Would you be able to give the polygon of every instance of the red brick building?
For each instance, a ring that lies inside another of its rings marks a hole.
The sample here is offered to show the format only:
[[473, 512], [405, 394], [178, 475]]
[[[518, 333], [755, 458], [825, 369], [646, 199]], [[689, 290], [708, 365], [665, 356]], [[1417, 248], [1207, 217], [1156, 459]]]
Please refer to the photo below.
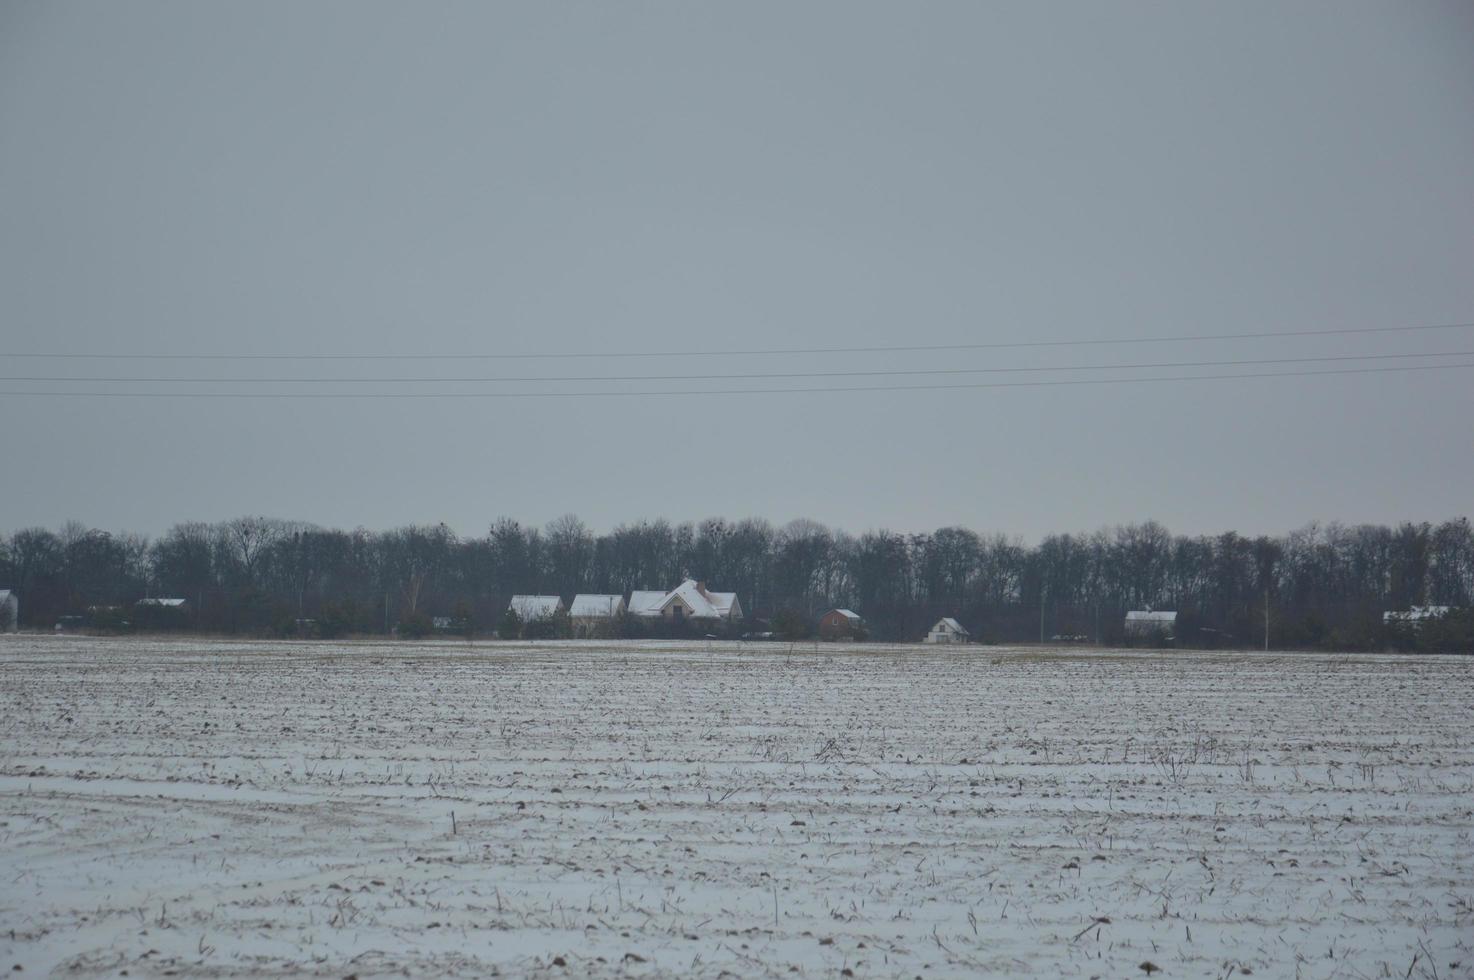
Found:
[[819, 635], [822, 639], [836, 640], [863, 638], [865, 631], [863, 618], [849, 609], [834, 609], [821, 616], [819, 623]]

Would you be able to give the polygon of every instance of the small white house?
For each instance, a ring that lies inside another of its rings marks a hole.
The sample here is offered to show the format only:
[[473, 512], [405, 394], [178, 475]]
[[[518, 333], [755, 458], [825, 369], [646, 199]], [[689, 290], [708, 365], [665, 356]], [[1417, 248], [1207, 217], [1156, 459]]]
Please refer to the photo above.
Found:
[[631, 592], [626, 608], [629, 615], [647, 619], [660, 618], [660, 608], [669, 593], [655, 590], [636, 590]]
[[970, 641], [970, 633], [953, 617], [943, 617], [933, 626], [924, 639], [924, 643], [943, 645], [964, 644]]
[[1149, 610], [1128, 611], [1124, 623], [1124, 630], [1128, 637], [1142, 638], [1159, 637], [1171, 639], [1174, 633], [1177, 616], [1175, 611]]
[[626, 603], [622, 595], [590, 594], [578, 594], [574, 598], [569, 610], [570, 617], [576, 620], [590, 619], [595, 620], [612, 620], [626, 611]]
[[0, 590], [0, 632], [17, 632], [19, 617], [19, 601], [16, 593], [8, 589]]
[[509, 609], [514, 612], [523, 623], [553, 617], [566, 611], [566, 607], [559, 596], [529, 595], [514, 595], [510, 600]]
[[622, 595], [612, 594], [578, 594], [574, 598], [569, 608], [570, 619], [575, 633], [582, 636], [590, 636], [607, 632], [612, 629], [615, 623], [626, 611], [626, 604]]

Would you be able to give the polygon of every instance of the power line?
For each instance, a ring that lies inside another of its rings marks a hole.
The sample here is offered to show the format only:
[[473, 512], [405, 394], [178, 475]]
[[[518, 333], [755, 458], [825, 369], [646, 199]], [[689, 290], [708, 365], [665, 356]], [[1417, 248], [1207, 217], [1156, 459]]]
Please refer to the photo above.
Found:
[[479, 353], [232, 353], [200, 354], [196, 353], [6, 352], [1, 356], [32, 359], [223, 361], [275, 360], [280, 361], [351, 360], [471, 360], [586, 359], [804, 355], [817, 354], [926, 352], [1118, 345], [1404, 333], [1474, 328], [1474, 322], [1373, 327], [1167, 336], [942, 344], [769, 348], [762, 349], [617, 351], [597, 352]]
[[267, 399], [485, 399], [635, 397], [655, 396], [768, 395], [815, 393], [921, 391], [1132, 384], [1265, 378], [1310, 377], [1474, 368], [1474, 362], [1465, 363], [1279, 372], [1180, 375], [1134, 378], [1078, 379], [926, 385], [842, 386], [819, 386], [780, 388], [733, 388], [631, 391], [477, 392], [299, 392], [277, 393], [247, 392], [164, 392], [20, 390], [0, 390], [0, 396], [106, 398]]
[[61, 382], [219, 384], [409, 384], [434, 383], [545, 383], [589, 382], [751, 380], [851, 377], [968, 375], [1006, 373], [1049, 373], [1075, 371], [1125, 370], [1390, 360], [1474, 356], [1473, 350], [1420, 353], [1388, 353], [1356, 355], [1088, 365], [878, 370], [864, 371], [777, 372], [710, 374], [611, 375], [456, 377], [235, 377], [13, 376], [0, 376], [0, 382], [51, 383]]

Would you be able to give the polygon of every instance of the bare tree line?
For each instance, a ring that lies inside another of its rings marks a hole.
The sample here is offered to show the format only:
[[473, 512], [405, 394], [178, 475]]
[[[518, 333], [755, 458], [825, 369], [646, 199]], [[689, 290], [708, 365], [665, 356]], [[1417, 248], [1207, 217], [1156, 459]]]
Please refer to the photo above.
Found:
[[1469, 607], [1474, 596], [1474, 534], [1468, 518], [1394, 526], [1314, 524], [1282, 536], [1176, 536], [1155, 521], [1045, 538], [1037, 544], [954, 526], [919, 535], [876, 530], [856, 535], [805, 519], [776, 528], [765, 520], [641, 521], [599, 535], [569, 514], [539, 528], [500, 518], [481, 536], [460, 538], [443, 525], [412, 525], [381, 532], [334, 529], [264, 517], [176, 525], [156, 540], [69, 523], [57, 530], [26, 528], [0, 538], [0, 584], [22, 595], [22, 626], [47, 629], [59, 617], [128, 606], [142, 596], [176, 596], [191, 602], [190, 626], [206, 631], [255, 634], [290, 631], [309, 618], [341, 632], [383, 632], [407, 617], [445, 614], [491, 629], [512, 593], [618, 593], [670, 586], [688, 574], [737, 593], [750, 618], [767, 621], [782, 611], [811, 618], [836, 605], [864, 614], [876, 639], [914, 639], [941, 614], [957, 616], [985, 641], [1021, 641], [1061, 635], [1110, 642], [1120, 639], [1120, 618], [1128, 608], [1177, 609], [1179, 640], [1194, 645], [1259, 645], [1267, 613], [1275, 646], [1356, 648], [1383, 644], [1381, 612], [1422, 603]]

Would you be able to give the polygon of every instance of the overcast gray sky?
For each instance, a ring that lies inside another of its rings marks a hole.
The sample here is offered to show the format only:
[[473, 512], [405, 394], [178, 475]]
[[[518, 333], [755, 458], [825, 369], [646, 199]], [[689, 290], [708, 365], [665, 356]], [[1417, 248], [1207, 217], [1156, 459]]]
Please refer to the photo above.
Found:
[[[828, 372], [1229, 360], [1474, 350], [1474, 330], [1062, 348], [692, 358], [354, 362], [38, 360], [15, 353], [586, 353], [982, 343], [1379, 327], [1474, 321], [1474, 4], [1450, 3], [571, 3], [7, 3], [0, 10], [0, 370], [6, 377], [366, 377]], [[960, 390], [548, 399], [115, 399], [0, 396], [7, 441], [0, 467], [0, 528], [66, 520], [157, 533], [176, 521], [262, 513], [348, 527], [440, 521], [473, 535], [502, 513], [537, 524], [572, 510], [599, 530], [638, 517], [812, 517], [845, 527], [921, 530], [954, 523], [1030, 536], [1153, 517], [1180, 531], [1282, 531], [1311, 520], [1438, 519], [1474, 511], [1474, 369], [1316, 377]], [[3, 390], [376, 392], [391, 386], [10, 382]], [[967, 383], [1138, 374], [1075, 374], [724, 381], [722, 387]], [[708, 381], [441, 385], [453, 391], [699, 388]]]

